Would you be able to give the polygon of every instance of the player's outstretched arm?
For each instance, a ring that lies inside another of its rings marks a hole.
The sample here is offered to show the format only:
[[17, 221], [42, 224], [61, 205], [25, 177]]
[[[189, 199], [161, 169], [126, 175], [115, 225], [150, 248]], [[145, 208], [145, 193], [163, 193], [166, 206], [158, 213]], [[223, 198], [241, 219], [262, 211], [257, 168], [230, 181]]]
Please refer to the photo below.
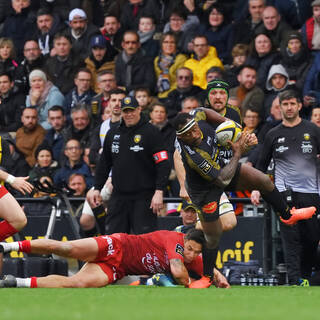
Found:
[[222, 116], [217, 112], [211, 109], [207, 108], [201, 108], [201, 109], [206, 115], [207, 121], [211, 123], [218, 124], [219, 124], [227, 120], [229, 120], [228, 119]]
[[187, 269], [186, 268], [182, 261], [179, 259], [170, 259], [169, 264], [170, 262], [170, 270], [172, 275], [177, 283], [184, 286], [188, 287], [190, 280]]
[[187, 191], [185, 187], [185, 180], [186, 174], [185, 170], [181, 157], [180, 152], [179, 154], [178, 150], [175, 150], [174, 155], [174, 165], [177, 176], [178, 181], [180, 186], [180, 192], [179, 196], [183, 199], [190, 201], [190, 198]]
[[31, 193], [33, 189], [33, 185], [27, 181], [29, 179], [28, 175], [27, 177], [17, 177], [13, 176], [2, 170], [0, 170], [0, 180], [4, 181], [10, 184], [14, 188], [23, 194], [30, 193]]

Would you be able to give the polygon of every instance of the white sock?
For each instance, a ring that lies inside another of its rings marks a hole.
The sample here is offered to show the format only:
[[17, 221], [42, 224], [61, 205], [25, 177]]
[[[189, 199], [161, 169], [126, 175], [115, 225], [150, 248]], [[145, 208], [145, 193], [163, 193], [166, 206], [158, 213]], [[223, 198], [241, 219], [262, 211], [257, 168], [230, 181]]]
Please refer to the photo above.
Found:
[[1, 242], [0, 245], [2, 245], [4, 249], [4, 252], [19, 251], [19, 243], [17, 242], [11, 242], [9, 243], [5, 242]]
[[31, 278], [16, 278], [17, 282], [17, 287], [19, 287], [30, 288], [31, 286]]

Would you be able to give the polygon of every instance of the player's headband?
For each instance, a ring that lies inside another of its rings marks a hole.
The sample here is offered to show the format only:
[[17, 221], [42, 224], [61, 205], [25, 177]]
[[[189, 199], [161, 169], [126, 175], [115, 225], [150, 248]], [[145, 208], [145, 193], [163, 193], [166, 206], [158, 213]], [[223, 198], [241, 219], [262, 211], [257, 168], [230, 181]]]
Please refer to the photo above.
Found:
[[181, 135], [188, 131], [189, 129], [193, 127], [196, 123], [195, 119], [191, 119], [190, 121], [185, 124], [182, 128], [176, 131], [177, 136], [178, 135]]

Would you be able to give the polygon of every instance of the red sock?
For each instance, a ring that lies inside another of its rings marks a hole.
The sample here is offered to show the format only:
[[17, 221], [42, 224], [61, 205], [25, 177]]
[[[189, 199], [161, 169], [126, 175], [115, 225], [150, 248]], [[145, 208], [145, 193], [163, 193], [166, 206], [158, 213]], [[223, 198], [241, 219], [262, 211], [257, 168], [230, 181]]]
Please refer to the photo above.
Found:
[[10, 236], [18, 232], [11, 224], [4, 220], [1, 222], [0, 223], [0, 241], [3, 241]]
[[30, 240], [24, 240], [22, 241], [18, 241], [19, 247], [19, 251], [21, 252], [30, 253], [31, 251], [31, 244]]
[[30, 288], [37, 288], [37, 277], [31, 277], [31, 283]]

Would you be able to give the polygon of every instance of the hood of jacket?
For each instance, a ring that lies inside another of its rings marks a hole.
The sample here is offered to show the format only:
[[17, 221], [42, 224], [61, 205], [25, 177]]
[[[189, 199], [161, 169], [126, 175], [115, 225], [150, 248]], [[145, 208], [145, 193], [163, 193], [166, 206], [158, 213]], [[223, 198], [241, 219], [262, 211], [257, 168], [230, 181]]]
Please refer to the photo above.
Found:
[[275, 64], [277, 65], [272, 65], [272, 67], [270, 68], [266, 84], [266, 89], [270, 91], [271, 90], [279, 91], [273, 87], [271, 83], [271, 78], [276, 74], [280, 74], [286, 77], [286, 81], [285, 88], [289, 83], [289, 76], [287, 72], [284, 67], [280, 64]]

